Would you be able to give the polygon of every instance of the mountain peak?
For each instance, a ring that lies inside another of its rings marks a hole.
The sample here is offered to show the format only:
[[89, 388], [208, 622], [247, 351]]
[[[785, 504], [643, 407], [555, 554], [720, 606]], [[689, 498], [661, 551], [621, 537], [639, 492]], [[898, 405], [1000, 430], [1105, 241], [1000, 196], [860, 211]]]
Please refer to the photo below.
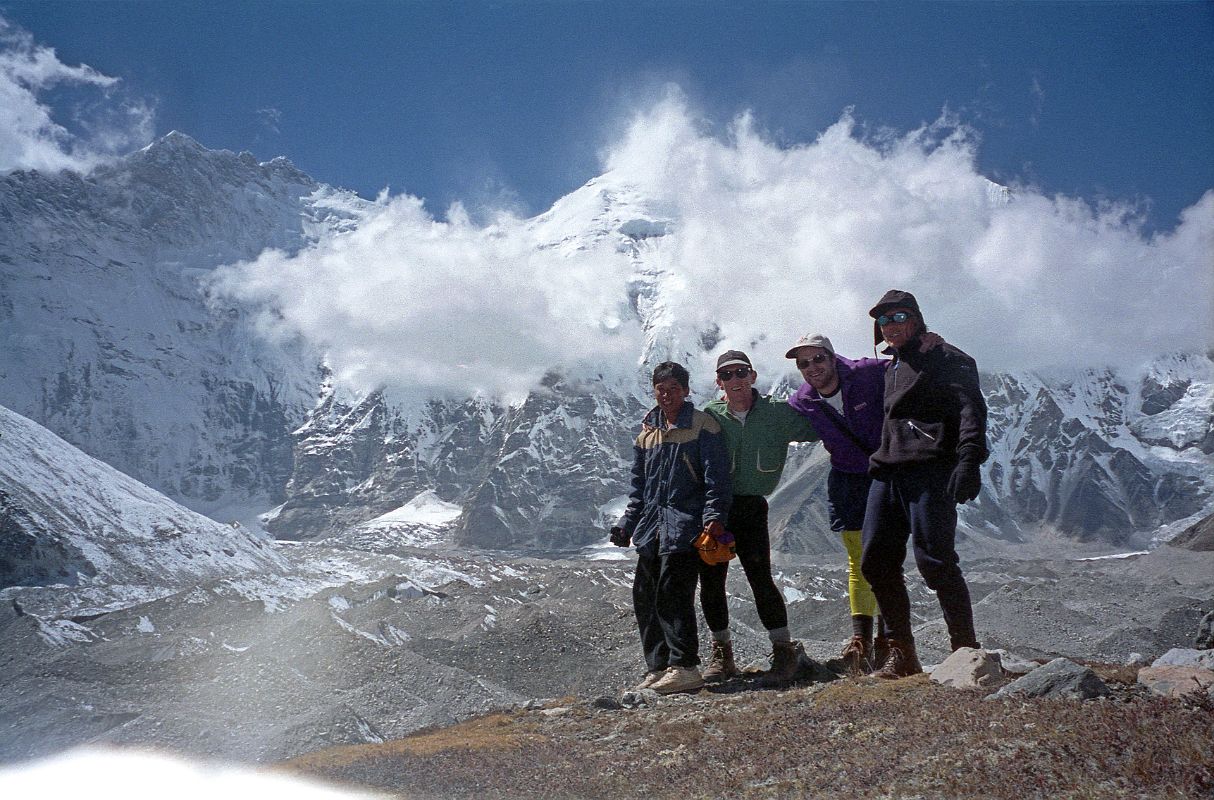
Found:
[[130, 156], [130, 162], [178, 170], [181, 165], [204, 160], [218, 170], [229, 171], [234, 175], [240, 174], [245, 177], [233, 179], [239, 182], [255, 176], [275, 178], [288, 182], [311, 186], [316, 182], [284, 156], [278, 156], [266, 162], [259, 162], [253, 154], [246, 151], [235, 153], [226, 149], [210, 149], [185, 133], [173, 130]]
[[202, 153], [209, 151], [196, 140], [188, 135], [177, 130], [173, 130], [143, 148], [140, 152], [152, 154], [167, 153]]

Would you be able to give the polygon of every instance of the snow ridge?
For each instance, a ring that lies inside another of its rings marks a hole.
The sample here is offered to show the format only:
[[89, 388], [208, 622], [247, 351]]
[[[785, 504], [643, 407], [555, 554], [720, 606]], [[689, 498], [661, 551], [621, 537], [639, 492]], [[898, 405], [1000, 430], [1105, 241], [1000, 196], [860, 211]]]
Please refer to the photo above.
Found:
[[258, 571], [273, 573], [285, 566], [272, 544], [253, 535], [246, 529], [222, 524], [187, 509], [111, 467], [88, 456], [45, 429], [0, 406], [0, 586], [58, 584], [81, 585], [96, 582], [180, 586], [215, 577]]

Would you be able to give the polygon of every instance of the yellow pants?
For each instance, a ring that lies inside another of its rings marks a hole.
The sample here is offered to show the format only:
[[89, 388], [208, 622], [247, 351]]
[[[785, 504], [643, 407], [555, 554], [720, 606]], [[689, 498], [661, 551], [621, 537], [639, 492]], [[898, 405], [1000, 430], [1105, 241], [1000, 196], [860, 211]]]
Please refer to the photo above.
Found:
[[869, 584], [865, 579], [861, 571], [862, 541], [860, 530], [844, 530], [842, 536], [848, 555], [848, 582], [850, 609], [853, 616], [860, 615], [874, 617], [877, 613], [877, 601]]

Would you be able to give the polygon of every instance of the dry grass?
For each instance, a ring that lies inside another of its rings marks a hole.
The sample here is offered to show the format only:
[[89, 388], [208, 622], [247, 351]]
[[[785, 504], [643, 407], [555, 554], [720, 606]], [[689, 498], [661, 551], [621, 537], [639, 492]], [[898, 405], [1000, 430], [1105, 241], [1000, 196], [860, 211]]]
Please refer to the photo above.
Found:
[[288, 762], [292, 769], [411, 797], [644, 798], [840, 796], [897, 797], [1214, 797], [1214, 707], [1157, 698], [1116, 701], [988, 701], [979, 694], [945, 688], [918, 677], [894, 682], [844, 682], [780, 692], [707, 693], [665, 701], [653, 709], [598, 711], [580, 704], [564, 715], [547, 717], [535, 711], [498, 715], [384, 744], [328, 750]]
[[297, 757], [282, 763], [282, 767], [304, 772], [321, 773], [350, 768], [360, 762], [390, 759], [408, 756], [424, 757], [452, 751], [495, 751], [516, 749], [547, 740], [544, 736], [537, 734], [535, 719], [521, 715], [493, 714], [448, 727], [423, 730], [403, 739], [374, 744], [334, 747]]

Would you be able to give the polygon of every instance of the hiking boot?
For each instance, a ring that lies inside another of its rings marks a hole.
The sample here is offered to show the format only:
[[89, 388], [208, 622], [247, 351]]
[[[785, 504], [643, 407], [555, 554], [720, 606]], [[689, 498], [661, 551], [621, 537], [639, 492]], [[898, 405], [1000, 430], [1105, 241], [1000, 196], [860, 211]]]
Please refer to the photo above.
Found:
[[703, 680], [707, 683], [719, 683], [737, 676], [739, 672], [733, 657], [732, 644], [728, 642], [720, 642], [714, 640], [712, 644], [712, 654], [708, 665], [703, 672]]
[[791, 682], [797, 672], [799, 659], [800, 643], [791, 641], [787, 642], [773, 642], [773, 650], [770, 669], [758, 679], [761, 686], [770, 688], [783, 686]]
[[842, 650], [840, 657], [846, 665], [849, 672], [854, 675], [862, 674], [871, 671], [872, 667], [870, 661], [872, 650], [871, 644], [864, 636], [857, 634], [852, 637]]
[[874, 638], [871, 654], [871, 663], [875, 669], [879, 667], [887, 660], [889, 652], [888, 638], [879, 635]]
[[682, 692], [688, 692], [700, 689], [705, 685], [699, 670], [694, 667], [671, 666], [666, 671], [656, 682], [652, 684], [649, 688], [658, 693], [663, 695]]
[[881, 667], [871, 674], [875, 677], [883, 679], [896, 679], [922, 673], [922, 668], [918, 659], [913, 643], [904, 644], [892, 638], [887, 640], [889, 650], [888, 655]]
[[647, 671], [641, 682], [634, 687], [632, 691], [639, 691], [652, 688], [654, 684], [662, 678], [666, 674], [666, 669], [659, 669]]

